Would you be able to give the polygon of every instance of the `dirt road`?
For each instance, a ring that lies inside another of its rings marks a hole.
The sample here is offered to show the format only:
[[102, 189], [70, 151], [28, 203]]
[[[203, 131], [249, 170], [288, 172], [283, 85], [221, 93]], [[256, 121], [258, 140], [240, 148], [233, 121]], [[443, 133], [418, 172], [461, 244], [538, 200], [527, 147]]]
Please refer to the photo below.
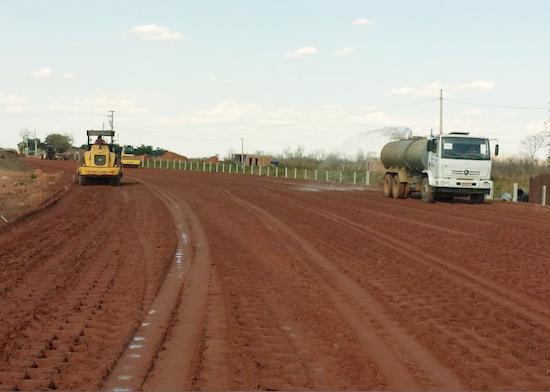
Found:
[[[168, 210], [141, 184], [127, 182], [124, 186], [115, 188], [106, 186], [82, 188], [74, 186], [46, 209], [0, 231], [0, 390], [44, 390], [56, 388], [78, 390], [99, 388], [106, 373], [114, 365], [125, 346], [126, 342], [147, 312], [173, 258], [176, 241], [173, 222]], [[73, 177], [71, 169], [66, 175]]]
[[[85, 331], [89, 351], [101, 342], [103, 353], [71, 357], [57, 375], [52, 371], [43, 380], [52, 379], [65, 389], [198, 390], [306, 390], [484, 390], [538, 390], [550, 388], [550, 243], [546, 240], [550, 225], [550, 210], [532, 205], [443, 203], [427, 205], [418, 200], [388, 200], [377, 192], [349, 188], [337, 190], [307, 182], [259, 178], [248, 175], [151, 170], [126, 170], [126, 181], [137, 181], [132, 186], [74, 188], [54, 207], [72, 211], [66, 227], [56, 223], [58, 245], [46, 256], [34, 256], [39, 248], [29, 241], [27, 247], [3, 247], [31, 232], [39, 238], [40, 228], [29, 226], [46, 222], [45, 214], [60, 215], [53, 208], [15, 229], [9, 242], [0, 236], [0, 257], [3, 279], [21, 292], [9, 302], [14, 305], [38, 300], [35, 293], [57, 293], [53, 277], [42, 287], [23, 285], [9, 266], [34, 262], [64, 273], [60, 280], [91, 283], [93, 276], [105, 276], [106, 294], [111, 272], [81, 270], [75, 277], [75, 260], [88, 260], [89, 270], [95, 268], [94, 237], [113, 236], [101, 262], [128, 268], [116, 275], [108, 305], [118, 319], [94, 318], [96, 324], [114, 332], [103, 336], [99, 327]], [[52, 310], [52, 321], [36, 320], [29, 310], [20, 312], [27, 322], [21, 330], [2, 308], [2, 343], [13, 353], [3, 357], [0, 389], [34, 388], [21, 372], [37, 371], [24, 366], [40, 349], [64, 318]], [[119, 218], [125, 217], [133, 230], [127, 234], [106, 218], [94, 222], [91, 235], [73, 234], [101, 203]], [[60, 338], [66, 345], [54, 354], [83, 347], [69, 343], [85, 319], [78, 319], [78, 327]], [[34, 342], [35, 352], [14, 347], [9, 334]], [[63, 314], [74, 308], [73, 298], [53, 303]], [[40, 299], [50, 310], [55, 297], [41, 295]], [[31, 280], [32, 268], [19, 269], [19, 275]], [[103, 382], [102, 375], [116, 362], [111, 373]]]

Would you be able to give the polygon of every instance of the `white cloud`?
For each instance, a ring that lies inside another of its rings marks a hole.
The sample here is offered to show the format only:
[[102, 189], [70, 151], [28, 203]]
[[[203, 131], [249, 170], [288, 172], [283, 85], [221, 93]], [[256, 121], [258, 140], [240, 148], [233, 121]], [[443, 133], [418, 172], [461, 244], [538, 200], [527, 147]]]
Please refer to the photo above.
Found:
[[16, 105], [10, 105], [6, 107], [5, 110], [6, 113], [17, 114], [25, 112], [28, 110], [26, 106]]
[[458, 91], [466, 91], [479, 92], [490, 91], [494, 89], [496, 84], [494, 81], [483, 81], [480, 80], [459, 85], [444, 85], [438, 81], [418, 87], [412, 87], [406, 86], [393, 89], [386, 93], [388, 95], [411, 96], [432, 98], [438, 98], [440, 89], [443, 89], [445, 95], [449, 96], [449, 92]]
[[478, 80], [473, 82], [460, 85], [460, 89], [464, 90], [475, 91], [487, 91], [494, 90], [496, 85], [496, 82], [492, 81], [488, 81]]
[[59, 77], [62, 79], [74, 79], [75, 77], [75, 75], [71, 73], [67, 73], [62, 75]]
[[168, 28], [163, 26], [159, 26], [154, 24], [148, 25], [138, 25], [131, 28], [128, 33], [142, 40], [149, 41], [167, 41], [182, 40], [186, 38], [182, 34], [170, 32]]
[[211, 82], [216, 83], [226, 83], [231, 82], [234, 80], [227, 78], [225, 78], [217, 76], [213, 75], [215, 76], [211, 76], [207, 79]]
[[172, 120], [164, 119], [165, 123], [172, 123], [179, 124], [183, 123], [190, 124], [206, 124], [221, 123], [241, 121], [246, 121], [252, 117], [255, 117], [261, 114], [262, 108], [260, 105], [247, 103], [243, 104], [226, 100], [216, 105], [210, 109], [202, 110], [181, 115]]
[[140, 106], [138, 104], [138, 97], [133, 94], [120, 95], [104, 94], [103, 95], [91, 96], [76, 99], [70, 103], [64, 103], [54, 102], [46, 106], [46, 110], [49, 112], [60, 113], [83, 113], [98, 112], [110, 110], [119, 111], [122, 115], [133, 114], [143, 114], [148, 113], [152, 110], [148, 107]]
[[445, 89], [440, 82], [437, 81], [420, 87], [410, 87], [406, 86], [398, 88], [395, 88], [386, 93], [387, 95], [408, 96], [435, 98], [439, 96], [440, 89], [444, 88], [445, 90], [449, 88], [452, 89], [450, 86], [445, 87]]
[[301, 60], [305, 59], [309, 56], [310, 56], [314, 55], [318, 53], [317, 49], [313, 47], [303, 47], [301, 48], [296, 50], [292, 52], [287, 53], [282, 57], [292, 60]]
[[472, 116], [479, 116], [483, 115], [483, 112], [481, 110], [477, 109], [474, 109], [466, 111], [466, 114]]
[[356, 52], [356, 49], [353, 47], [346, 47], [340, 50], [337, 50], [332, 53], [333, 56], [342, 57], [348, 56], [351, 55]]
[[13, 94], [7, 96], [0, 99], [0, 102], [12, 105], [23, 105], [27, 103], [27, 99], [17, 94]]
[[29, 74], [34, 77], [45, 77], [50, 76], [52, 75], [52, 71], [51, 68], [47, 67], [43, 68], [35, 71], [33, 71]]
[[351, 21], [351, 25], [357, 26], [362, 25], [369, 25], [373, 24], [373, 22], [366, 19], [361, 18], [356, 20], [352, 22]]

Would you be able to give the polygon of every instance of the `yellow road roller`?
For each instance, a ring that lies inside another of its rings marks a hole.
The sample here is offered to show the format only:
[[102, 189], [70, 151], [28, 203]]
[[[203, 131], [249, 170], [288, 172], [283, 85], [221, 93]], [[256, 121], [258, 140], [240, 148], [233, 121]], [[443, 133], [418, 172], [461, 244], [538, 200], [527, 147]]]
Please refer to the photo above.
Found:
[[139, 158], [135, 156], [134, 148], [132, 146], [126, 145], [122, 147], [121, 158], [122, 166], [125, 167], [136, 168], [140, 167], [141, 163], [140, 159]]
[[[97, 184], [101, 184], [120, 185], [123, 174], [121, 161], [119, 155], [115, 154], [113, 145], [115, 132], [112, 130], [90, 130], [87, 131], [88, 141], [88, 150], [80, 157], [78, 167], [78, 181], [80, 185]], [[108, 137], [112, 138], [109, 145], [104, 139]], [[95, 136], [97, 140], [91, 142]]]

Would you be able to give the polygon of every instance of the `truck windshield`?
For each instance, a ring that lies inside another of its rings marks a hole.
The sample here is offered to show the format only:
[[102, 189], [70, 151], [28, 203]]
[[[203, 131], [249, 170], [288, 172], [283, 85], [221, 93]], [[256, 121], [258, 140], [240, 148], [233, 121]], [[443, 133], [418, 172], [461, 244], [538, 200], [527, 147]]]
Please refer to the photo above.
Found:
[[473, 138], [445, 137], [442, 140], [441, 158], [454, 159], [479, 160], [490, 160], [489, 144], [487, 139]]
[[131, 147], [125, 147], [123, 151], [123, 154], [134, 154], [134, 149]]

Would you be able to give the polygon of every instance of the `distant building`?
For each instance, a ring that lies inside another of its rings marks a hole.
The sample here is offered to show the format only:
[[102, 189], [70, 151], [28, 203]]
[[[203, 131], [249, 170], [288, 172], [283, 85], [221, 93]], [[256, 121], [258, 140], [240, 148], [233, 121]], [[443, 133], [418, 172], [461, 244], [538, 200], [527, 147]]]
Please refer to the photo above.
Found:
[[234, 154], [234, 160], [235, 164], [239, 165], [243, 165], [243, 158], [244, 160], [244, 166], [259, 166], [266, 167], [271, 165], [272, 160], [272, 156], [265, 155], [249, 154]]

